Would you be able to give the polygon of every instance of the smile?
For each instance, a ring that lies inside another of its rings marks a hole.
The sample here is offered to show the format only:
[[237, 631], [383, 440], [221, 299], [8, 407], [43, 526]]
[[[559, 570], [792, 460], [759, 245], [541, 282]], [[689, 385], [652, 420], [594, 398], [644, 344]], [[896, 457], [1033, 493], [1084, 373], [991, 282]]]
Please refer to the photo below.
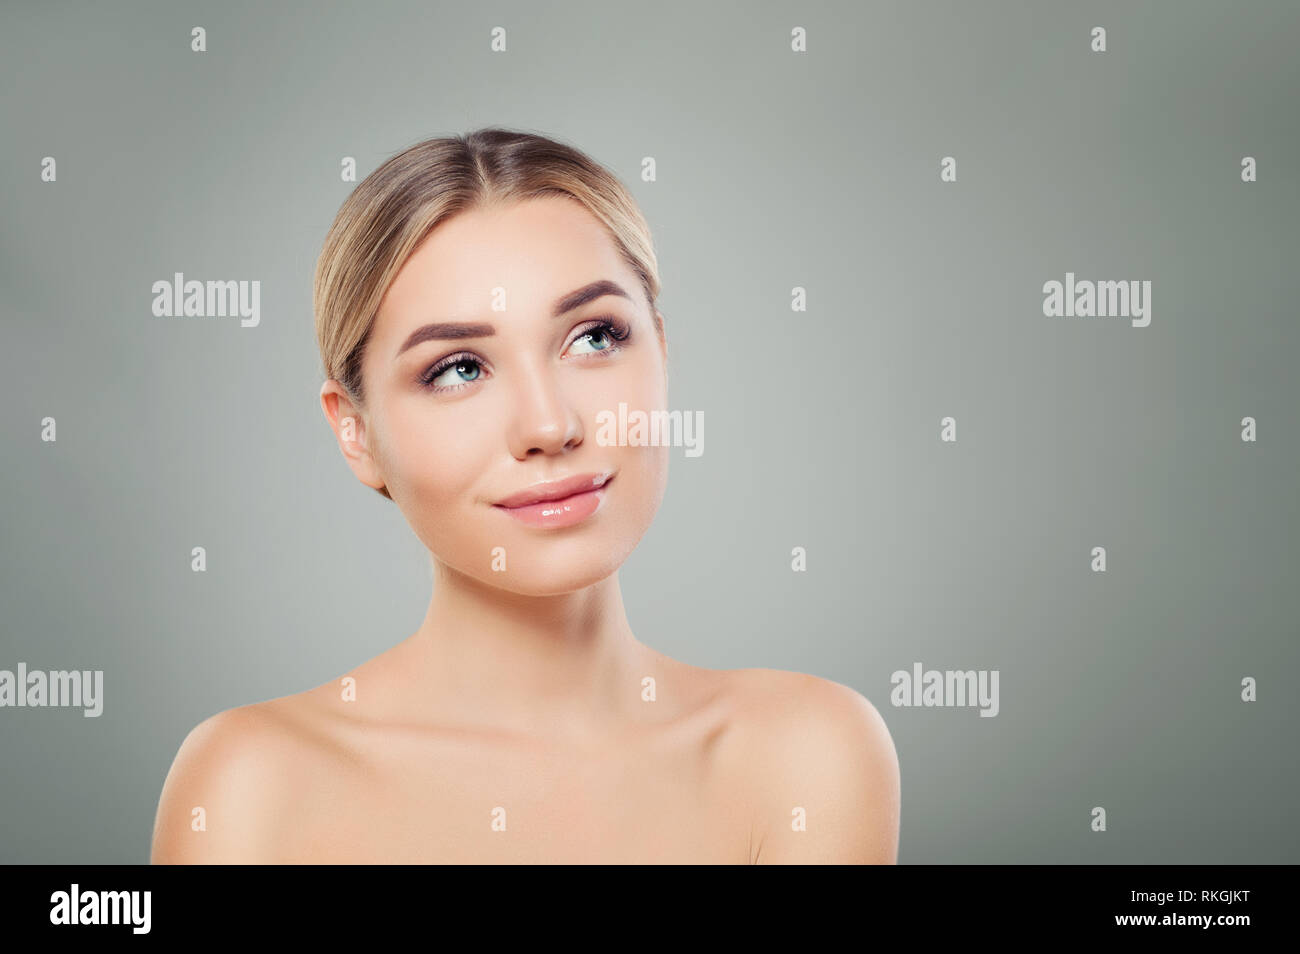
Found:
[[564, 480], [535, 486], [492, 505], [525, 525], [541, 528], [556, 529], [576, 525], [593, 515], [601, 506], [613, 477], [608, 474], [586, 474]]

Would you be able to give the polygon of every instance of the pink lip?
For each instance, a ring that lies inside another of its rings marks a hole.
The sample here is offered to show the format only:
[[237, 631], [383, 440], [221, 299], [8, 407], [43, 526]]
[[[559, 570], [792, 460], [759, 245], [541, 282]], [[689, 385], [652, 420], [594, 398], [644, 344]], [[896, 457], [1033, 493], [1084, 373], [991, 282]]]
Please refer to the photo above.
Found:
[[556, 481], [540, 483], [503, 499], [494, 505], [519, 521], [531, 526], [550, 528], [568, 527], [585, 520], [599, 509], [612, 474], [606, 472], [582, 474]]

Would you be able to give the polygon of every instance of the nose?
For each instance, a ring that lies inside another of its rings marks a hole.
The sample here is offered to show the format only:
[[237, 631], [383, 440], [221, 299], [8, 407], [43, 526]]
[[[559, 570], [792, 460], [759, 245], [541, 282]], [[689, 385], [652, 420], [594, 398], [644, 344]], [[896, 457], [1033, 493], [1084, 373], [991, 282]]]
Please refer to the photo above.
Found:
[[511, 453], [521, 461], [535, 453], [550, 455], [580, 445], [584, 437], [581, 417], [565, 396], [557, 372], [543, 361], [519, 366], [514, 399], [516, 404], [508, 437]]

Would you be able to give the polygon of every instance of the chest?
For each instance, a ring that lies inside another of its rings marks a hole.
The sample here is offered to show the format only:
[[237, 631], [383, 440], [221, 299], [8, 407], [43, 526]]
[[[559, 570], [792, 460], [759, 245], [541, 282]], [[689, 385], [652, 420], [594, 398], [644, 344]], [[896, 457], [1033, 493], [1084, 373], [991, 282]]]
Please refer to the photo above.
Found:
[[743, 863], [749, 862], [750, 827], [744, 791], [706, 747], [689, 744], [630, 745], [575, 751], [448, 738], [413, 746], [396, 744], [383, 751], [371, 751], [366, 758], [317, 767], [310, 783], [310, 808], [302, 813], [301, 823], [286, 841], [286, 851], [307, 862], [349, 863]]

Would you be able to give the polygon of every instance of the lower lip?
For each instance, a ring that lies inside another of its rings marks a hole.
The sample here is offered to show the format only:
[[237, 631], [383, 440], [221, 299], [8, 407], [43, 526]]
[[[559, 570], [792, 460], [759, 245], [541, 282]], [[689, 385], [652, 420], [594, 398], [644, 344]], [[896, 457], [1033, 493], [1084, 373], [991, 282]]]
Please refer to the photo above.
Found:
[[498, 507], [513, 518], [529, 526], [544, 528], [561, 528], [575, 525], [585, 520], [598, 510], [604, 498], [605, 491], [612, 481], [608, 481], [601, 487], [558, 500], [551, 500], [514, 508]]

